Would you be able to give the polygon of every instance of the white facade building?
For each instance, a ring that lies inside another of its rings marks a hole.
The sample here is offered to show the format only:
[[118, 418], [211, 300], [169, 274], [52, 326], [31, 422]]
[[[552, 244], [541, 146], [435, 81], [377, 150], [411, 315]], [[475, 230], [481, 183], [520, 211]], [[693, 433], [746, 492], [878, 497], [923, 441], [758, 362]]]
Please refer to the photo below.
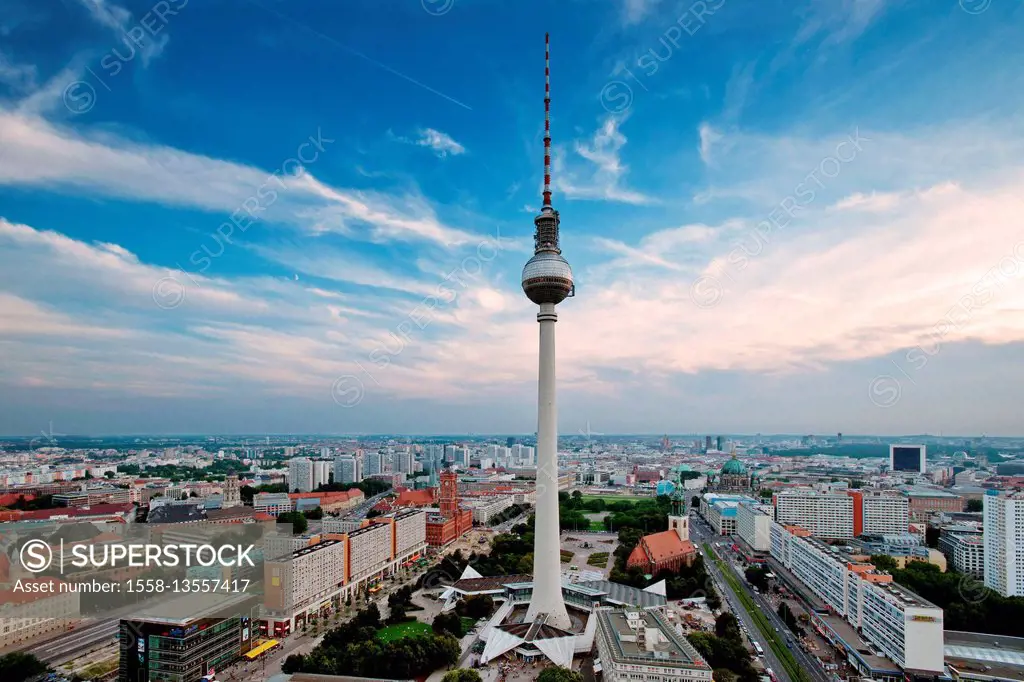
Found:
[[366, 452], [363, 456], [363, 477], [371, 476], [380, 474], [383, 472], [382, 465], [382, 457], [380, 453], [375, 451], [373, 452]]
[[779, 493], [775, 495], [776, 521], [782, 525], [796, 525], [808, 530], [816, 537], [835, 539], [850, 539], [854, 537], [854, 499], [848, 495], [824, 493], [811, 490], [792, 490]]
[[901, 494], [878, 491], [862, 492], [862, 520], [863, 526], [862, 535], [900, 535], [908, 532], [909, 524], [909, 499]]
[[596, 645], [605, 682], [712, 682], [714, 672], [694, 648], [659, 611], [625, 611], [603, 607], [597, 609], [591, 616], [597, 619]]
[[751, 503], [740, 503], [737, 508], [737, 515], [736, 519], [737, 533], [744, 542], [756, 552], [769, 552], [771, 547], [771, 525], [773, 521], [773, 511], [770, 505], [762, 505]]
[[422, 510], [411, 510], [397, 513], [394, 518], [394, 534], [395, 558], [402, 558], [417, 553], [425, 551], [427, 545], [426, 534], [426, 525], [427, 513]]
[[850, 564], [827, 545], [812, 537], [801, 537], [790, 532], [778, 523], [772, 523], [771, 554], [832, 609], [859, 631], [863, 638], [901, 667], [940, 673], [944, 670], [943, 613], [941, 609], [893, 582], [889, 574], [877, 572], [871, 564]]
[[464, 501], [465, 506], [469, 507], [472, 511], [473, 515], [473, 522], [481, 524], [487, 524], [492, 517], [511, 507], [514, 502], [514, 497], [511, 495], [502, 495], [491, 497]]
[[402, 473], [409, 474], [413, 473], [415, 460], [413, 453], [409, 449], [405, 448], [396, 451], [392, 453], [392, 470], [397, 473]]
[[319, 611], [323, 604], [341, 593], [345, 585], [345, 542], [331, 539], [297, 549], [284, 558], [275, 561], [267, 560], [264, 566], [265, 587], [264, 606], [264, 617], [276, 620], [287, 620], [294, 624], [295, 617]]
[[511, 457], [515, 464], [519, 466], [535, 466], [535, 448], [519, 444], [516, 444], [511, 447]]
[[313, 463], [309, 458], [294, 458], [288, 461], [288, 487], [289, 491], [309, 492], [313, 490]]
[[945, 555], [950, 566], [958, 572], [983, 580], [985, 575], [985, 543], [982, 533], [960, 533], [943, 529], [938, 542], [938, 548]]
[[332, 472], [332, 462], [328, 460], [312, 460], [313, 472], [312, 490], [316, 490], [319, 486], [328, 484], [330, 481], [330, 476]]
[[16, 592], [12, 589], [0, 593], [0, 641], [6, 646], [33, 639], [47, 633], [63, 631], [73, 622], [81, 618], [79, 591], [59, 592], [62, 581], [51, 578], [39, 578], [31, 577], [20, 581], [25, 587], [48, 583], [53, 592]]
[[1014, 596], [1024, 596], [1024, 493], [1014, 493], [1006, 496], [987, 494], [983, 497], [984, 577], [985, 585], [1005, 597]]
[[254, 511], [276, 516], [284, 512], [288, 512], [293, 511], [293, 503], [286, 493], [257, 493], [254, 497], [253, 501]]
[[372, 523], [367, 526], [349, 533], [349, 582], [357, 583], [380, 572], [388, 566], [392, 558], [392, 534], [391, 525], [386, 523]]
[[349, 455], [342, 455], [335, 458], [334, 463], [334, 479], [336, 483], [357, 483], [362, 481], [362, 459]]

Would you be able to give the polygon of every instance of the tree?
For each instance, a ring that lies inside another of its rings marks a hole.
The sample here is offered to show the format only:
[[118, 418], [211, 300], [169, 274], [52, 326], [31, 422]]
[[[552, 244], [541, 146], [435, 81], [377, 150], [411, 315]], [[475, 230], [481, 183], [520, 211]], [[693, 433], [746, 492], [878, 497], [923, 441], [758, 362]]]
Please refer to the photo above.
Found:
[[292, 654], [286, 658], [282, 665], [282, 672], [288, 674], [303, 672], [304, 668], [304, 656], [297, 654]]
[[442, 677], [442, 682], [482, 682], [482, 677], [476, 670], [459, 668], [448, 672]]
[[875, 554], [877, 555], [872, 555], [870, 559], [872, 564], [878, 569], [883, 571], [892, 572], [898, 569], [898, 565], [893, 557], [887, 555]]
[[691, 508], [694, 509], [699, 509], [700, 505], [700, 497], [695, 495], [691, 499]]
[[113, 479], [115, 475], [115, 473], [111, 471], [107, 471], [106, 473], [105, 471], [104, 477], [108, 479]]
[[967, 499], [966, 510], [968, 512], [983, 512], [983, 504], [982, 500], [978, 499]]
[[476, 620], [489, 616], [494, 611], [494, 603], [492, 598], [488, 595], [477, 595], [464, 598], [456, 605], [456, 611], [459, 615]]
[[745, 570], [745, 577], [748, 583], [756, 587], [762, 591], [766, 591], [768, 588], [767, 569], [761, 567], [753, 566]]
[[716, 636], [724, 639], [742, 641], [742, 637], [738, 621], [735, 615], [729, 612], [724, 612], [718, 616], [715, 622], [715, 632]]
[[440, 634], [446, 632], [457, 637], [462, 637], [462, 621], [460, 616], [454, 611], [439, 613], [434, 619], [432, 623], [432, 628], [434, 632]]
[[22, 652], [13, 652], [0, 657], [0, 678], [6, 682], [22, 682], [46, 672], [49, 667], [33, 655]]
[[564, 667], [555, 666], [546, 668], [537, 676], [537, 682], [583, 682], [583, 678], [580, 673]]

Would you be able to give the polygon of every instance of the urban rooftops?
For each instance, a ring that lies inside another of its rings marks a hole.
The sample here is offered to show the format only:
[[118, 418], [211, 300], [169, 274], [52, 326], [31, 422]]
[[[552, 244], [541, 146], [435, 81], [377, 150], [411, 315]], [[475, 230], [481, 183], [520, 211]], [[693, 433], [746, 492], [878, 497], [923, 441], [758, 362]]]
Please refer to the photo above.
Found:
[[600, 632], [607, 640], [613, 659], [619, 663], [634, 663], [644, 665], [673, 666], [706, 669], [711, 669], [691, 644], [678, 634], [673, 626], [657, 611], [621, 610], [605, 609], [597, 610]]

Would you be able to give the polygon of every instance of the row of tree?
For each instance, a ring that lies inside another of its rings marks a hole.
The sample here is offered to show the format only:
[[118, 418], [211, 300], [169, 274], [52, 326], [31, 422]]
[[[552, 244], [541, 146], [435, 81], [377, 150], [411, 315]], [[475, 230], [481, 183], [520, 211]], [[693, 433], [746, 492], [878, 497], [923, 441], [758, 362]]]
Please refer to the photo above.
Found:
[[968, 576], [952, 571], [942, 572], [938, 566], [920, 561], [910, 561], [900, 570], [892, 557], [877, 555], [870, 558], [875, 566], [892, 574], [894, 580], [944, 610], [944, 627], [948, 630], [972, 631], [1000, 635], [1021, 636], [1021, 625], [1024, 621], [1024, 597], [1004, 597], [986, 587], [980, 582]]
[[724, 612], [716, 618], [715, 633], [694, 632], [686, 636], [712, 668], [714, 680], [720, 682], [735, 680], [739, 682], [758, 682], [759, 675], [753, 666], [750, 653], [746, 649], [737, 619], [732, 613]]
[[529, 509], [529, 506], [524, 504], [512, 504], [507, 508], [489, 518], [487, 522], [489, 526], [495, 526], [515, 518], [521, 515]]
[[461, 653], [458, 640], [448, 632], [429, 632], [385, 642], [376, 637], [382, 624], [375, 604], [366, 609], [360, 610], [352, 620], [327, 632], [319, 645], [306, 655], [292, 654], [284, 661], [282, 672], [289, 673], [302, 672], [329, 675], [341, 675], [374, 678], [403, 679], [424, 678], [436, 669], [456, 664]]

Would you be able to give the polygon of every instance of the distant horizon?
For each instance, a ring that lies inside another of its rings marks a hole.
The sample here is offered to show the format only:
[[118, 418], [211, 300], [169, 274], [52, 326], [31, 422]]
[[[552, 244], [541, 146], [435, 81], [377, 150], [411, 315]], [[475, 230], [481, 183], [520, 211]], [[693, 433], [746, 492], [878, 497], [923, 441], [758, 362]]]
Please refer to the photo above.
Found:
[[[422, 433], [409, 432], [347, 433], [290, 433], [286, 432], [272, 433], [148, 433], [83, 433], [63, 434], [51, 433], [48, 437], [69, 439], [78, 438], [98, 439], [107, 438], [248, 438], [256, 439], [275, 438], [405, 438], [514, 438], [535, 437], [533, 432], [514, 433], [510, 432], [444, 432]], [[687, 438], [702, 439], [708, 436], [727, 438], [836, 438], [838, 434], [769, 432], [735, 433], [710, 433], [699, 432], [687, 433], [643, 432], [603, 433], [559, 433], [559, 438], [574, 438], [588, 440], [630, 437], [657, 438]], [[954, 435], [932, 434], [843, 434], [843, 439], [905, 439], [909, 438], [959, 440], [963, 439], [1000, 440], [1024, 440], [1024, 435], [982, 435], [959, 434]], [[40, 434], [0, 434], [0, 439], [27, 439], [40, 438]]]

